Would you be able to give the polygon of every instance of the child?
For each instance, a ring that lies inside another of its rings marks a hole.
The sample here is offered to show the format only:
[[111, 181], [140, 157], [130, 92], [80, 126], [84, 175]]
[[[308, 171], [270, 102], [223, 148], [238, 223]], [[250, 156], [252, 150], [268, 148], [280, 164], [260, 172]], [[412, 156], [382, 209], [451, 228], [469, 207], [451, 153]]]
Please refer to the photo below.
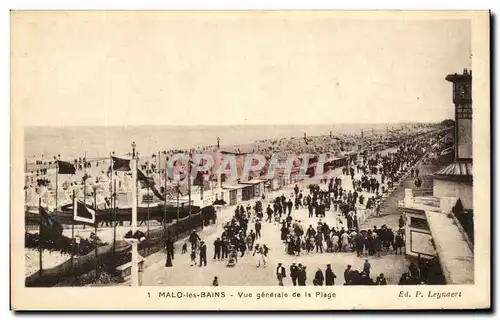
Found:
[[194, 266], [196, 263], [196, 249], [192, 249], [191, 254], [191, 266]]
[[185, 242], [182, 247], [182, 252], [180, 253], [184, 254], [187, 253], [187, 242]]
[[219, 286], [218, 278], [219, 277], [215, 276], [213, 281], [212, 284], [214, 286]]

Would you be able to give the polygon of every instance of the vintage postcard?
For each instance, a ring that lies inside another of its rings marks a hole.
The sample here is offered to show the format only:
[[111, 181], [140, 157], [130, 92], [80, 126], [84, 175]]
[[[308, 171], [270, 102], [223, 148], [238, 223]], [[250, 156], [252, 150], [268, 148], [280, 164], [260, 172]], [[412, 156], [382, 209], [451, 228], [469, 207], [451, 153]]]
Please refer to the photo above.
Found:
[[382, 12], [288, 11], [11, 11], [11, 264], [12, 308], [16, 310], [232, 310], [474, 309], [490, 307], [490, 192], [489, 11]]

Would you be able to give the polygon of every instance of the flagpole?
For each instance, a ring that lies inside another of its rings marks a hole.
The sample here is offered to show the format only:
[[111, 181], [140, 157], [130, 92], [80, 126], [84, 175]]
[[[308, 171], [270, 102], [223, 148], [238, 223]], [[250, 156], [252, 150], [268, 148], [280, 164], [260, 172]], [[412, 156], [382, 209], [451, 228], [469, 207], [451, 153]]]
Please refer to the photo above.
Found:
[[98, 209], [97, 202], [97, 187], [95, 187], [94, 190], [94, 201], [95, 219], [94, 223], [95, 229], [95, 246], [96, 266], [96, 280], [99, 276], [99, 272], [98, 267], [99, 267], [98, 250], [98, 239], [97, 235], [98, 231], [97, 210]]
[[209, 182], [210, 180], [210, 188], [212, 192], [212, 196], [214, 196], [214, 189], [213, 184], [214, 184], [212, 180], [213, 175], [211, 174], [210, 178]]
[[[84, 191], [83, 201], [86, 206], [86, 175], [86, 152], [85, 150], [84, 157], [84, 174], [83, 178], [84, 180], [84, 187], [83, 191]], [[83, 224], [83, 229], [85, 229], [85, 224]]]
[[27, 200], [28, 189], [27, 189], [29, 181], [28, 170], [28, 161], [26, 157], [25, 160], [25, 205]]
[[[72, 243], [71, 262], [71, 269], [73, 273], [74, 263], [74, 255], [75, 249], [74, 244], [75, 246], [74, 228], [74, 215], [71, 220], [72, 232]], [[75, 206], [76, 205], [75, 200], [75, 189], [73, 189], [72, 200], [73, 198], [73, 206]]]
[[55, 199], [55, 210], [53, 211], [57, 212], [58, 204], [58, 182], [59, 166], [59, 162], [60, 161], [56, 160], [56, 182]]
[[[132, 215], [131, 219], [132, 229], [132, 234], [135, 235], [137, 231], [137, 162], [135, 148], [135, 141], [132, 145], [133, 150], [132, 157], [131, 165], [132, 177], [133, 184], [132, 185]], [[131, 286], [135, 287], [139, 285], [138, 272], [138, 263], [137, 250], [138, 248], [137, 243], [137, 239], [132, 240], [132, 252], [131, 263], [132, 263], [131, 270]]]
[[[147, 239], [151, 238], [150, 237], [150, 228], [149, 224], [150, 216], [150, 197], [149, 199], [150, 193], [149, 174], [149, 169], [150, 165], [149, 164], [146, 168], [147, 192], [148, 199], [147, 204]], [[148, 245], [147, 252], [149, 256], [149, 247]], [[146, 252], [146, 247], [145, 250]]]
[[190, 217], [192, 212], [191, 207], [191, 157], [190, 160], [188, 162], [188, 199], [189, 211], [189, 215]]
[[[199, 209], [203, 210], [203, 201], [204, 183], [204, 175], [202, 175], [201, 184], [201, 192], [200, 196], [201, 200], [201, 208]], [[202, 212], [200, 211], [201, 229], [205, 228], [204, 227], [204, 221]]]
[[[164, 234], [164, 238], [167, 239], [166, 229], [166, 225], [167, 207], [166, 201], [167, 189], [166, 191], [167, 185], [167, 161], [165, 164], [164, 183], [164, 198], [165, 196], [164, 205], [164, 213], [163, 222]], [[166, 159], [165, 160], [166, 162]]]
[[40, 276], [42, 276], [43, 270], [43, 263], [42, 261], [43, 259], [42, 239], [42, 223], [41, 204], [42, 200], [40, 196], [39, 198], [39, 212], [38, 210], [39, 216], [39, 270]]
[[[160, 191], [161, 189], [161, 151], [158, 151], [158, 154], [156, 160], [158, 177], [158, 184], [160, 187]], [[165, 235], [165, 227], [164, 229], [164, 237]]]
[[25, 160], [25, 185], [27, 185], [29, 180], [28, 175], [28, 161], [26, 157]]
[[157, 168], [159, 176], [160, 177], [161, 161], [160, 162], [161, 158], [161, 154], [159, 150], [158, 152], [157, 164]]
[[180, 181], [178, 180], [177, 179], [176, 197], [177, 201], [176, 212], [176, 239], [178, 239], [179, 231], [178, 233], [179, 217], [179, 201], [180, 185]]
[[110, 159], [111, 179], [110, 192], [111, 196], [112, 214], [113, 218], [112, 222], [113, 228], [113, 259], [115, 259], [116, 251], [116, 217], [115, 204], [116, 200], [115, 199], [116, 185], [116, 181], [114, 178], [113, 162], [110, 153]]
[[202, 175], [201, 188], [200, 199], [203, 200], [204, 184], [204, 175]]
[[84, 157], [84, 177], [83, 175], [84, 183], [84, 204], [86, 204], [86, 152], [85, 150]]
[[114, 179], [113, 182], [113, 188], [114, 190], [112, 199], [113, 203], [113, 255], [115, 258], [116, 252], [116, 229], [117, 225], [116, 216], [116, 179]]

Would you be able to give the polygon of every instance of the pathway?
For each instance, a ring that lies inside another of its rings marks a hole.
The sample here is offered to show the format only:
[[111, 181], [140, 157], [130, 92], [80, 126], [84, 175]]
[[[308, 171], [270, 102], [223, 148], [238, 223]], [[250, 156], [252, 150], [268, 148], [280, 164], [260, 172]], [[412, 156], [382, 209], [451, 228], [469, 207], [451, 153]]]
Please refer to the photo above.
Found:
[[[268, 245], [270, 252], [267, 268], [256, 268], [256, 258], [247, 252], [243, 258], [239, 258], [238, 262], [234, 268], [226, 267], [226, 261], [215, 261], [211, 259], [214, 253], [213, 242], [221, 233], [220, 227], [211, 227], [214, 233], [203, 234], [202, 239], [207, 243], [207, 267], [191, 266], [189, 254], [176, 254], [172, 267], [165, 267], [165, 252], [160, 252], [148, 257], [146, 267], [141, 276], [141, 282], [143, 286], [169, 285], [173, 286], [210, 285], [216, 275], [219, 279], [220, 285], [277, 285], [275, 270], [277, 263], [281, 262], [288, 269], [292, 262], [301, 263], [307, 266], [307, 284], [311, 283], [317, 268], [326, 269], [326, 264], [330, 264], [337, 277], [336, 285], [343, 285], [343, 272], [347, 264], [352, 265], [353, 269], [362, 269], [365, 257], [357, 257], [355, 253], [319, 253], [303, 254], [299, 257], [287, 255], [284, 246], [280, 239], [280, 226], [273, 223], [263, 223], [262, 238], [255, 242]], [[408, 267], [405, 257], [388, 254], [378, 258], [370, 257], [373, 275], [384, 273], [389, 284], [397, 284], [401, 274]], [[308, 218], [307, 209], [292, 209], [292, 216], [297, 220], [301, 220], [305, 228], [310, 224], [317, 226], [318, 218]], [[368, 219], [366, 225], [375, 225], [387, 224], [395, 229], [398, 215], [394, 215], [395, 219], [388, 219], [388, 216]], [[334, 226], [340, 213], [329, 211], [323, 221], [330, 226]], [[292, 193], [294, 184], [277, 191], [272, 196], [277, 196], [283, 194], [288, 195]], [[343, 185], [350, 189], [352, 185], [350, 177], [343, 176]], [[301, 189], [314, 181], [309, 180], [298, 183]], [[224, 215], [227, 219], [231, 218], [234, 207], [224, 209], [231, 213]], [[339, 175], [340, 169], [327, 175]], [[291, 285], [291, 281], [288, 277], [284, 285]], [[177, 247], [183, 244], [178, 242]]]

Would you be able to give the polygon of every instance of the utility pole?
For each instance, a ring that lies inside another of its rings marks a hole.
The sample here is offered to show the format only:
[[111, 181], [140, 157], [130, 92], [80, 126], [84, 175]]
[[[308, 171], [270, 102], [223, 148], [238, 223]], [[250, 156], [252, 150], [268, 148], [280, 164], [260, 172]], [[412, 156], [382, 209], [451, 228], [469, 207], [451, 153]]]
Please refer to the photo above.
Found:
[[[131, 219], [132, 225], [132, 235], [135, 235], [137, 231], [137, 165], [136, 150], [135, 152], [136, 145], [134, 141], [132, 144], [133, 153], [132, 151], [131, 171], [132, 169], [132, 179], [133, 183], [132, 188], [132, 215]], [[139, 286], [138, 253], [138, 239], [131, 239], [132, 248], [132, 252], [131, 263], [132, 263], [131, 270], [131, 286], [135, 287]]]

